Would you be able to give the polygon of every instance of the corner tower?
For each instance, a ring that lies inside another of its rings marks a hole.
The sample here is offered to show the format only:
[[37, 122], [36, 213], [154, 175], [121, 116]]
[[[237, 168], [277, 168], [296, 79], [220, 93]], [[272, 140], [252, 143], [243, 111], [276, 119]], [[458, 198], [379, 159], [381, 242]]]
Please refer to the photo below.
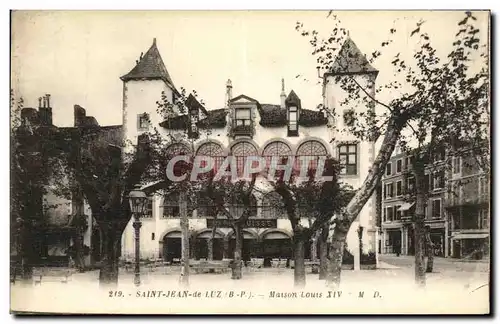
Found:
[[[178, 93], [163, 61], [157, 47], [156, 38], [154, 38], [151, 46], [145, 54], [141, 54], [134, 67], [126, 74], [119, 78], [123, 81], [123, 123], [124, 139], [129, 140], [133, 143], [137, 143], [137, 136], [143, 132], [150, 130], [152, 126], [157, 125], [163, 120], [156, 111], [158, 107], [156, 102], [161, 100], [162, 92], [164, 93], [166, 98], [169, 102], [174, 103]], [[147, 119], [143, 114], [148, 114]]]
[[[328, 72], [323, 75], [323, 86], [324, 106], [331, 111], [335, 111], [335, 117], [331, 122], [335, 125], [333, 146], [336, 158], [344, 165], [342, 180], [356, 188], [360, 187], [368, 173], [375, 158], [375, 141], [361, 141], [347, 130], [350, 122], [349, 116], [353, 112], [358, 113], [376, 110], [373, 100], [368, 105], [358, 100], [350, 100], [347, 104], [340, 105], [350, 95], [341, 87], [346, 81], [364, 88], [359, 93], [368, 93], [370, 97], [375, 98], [375, 83], [378, 73], [361, 52], [352, 39], [348, 37], [345, 41]], [[374, 194], [362, 209], [357, 221], [352, 226], [347, 238], [348, 249], [354, 252], [358, 251], [359, 242], [357, 230], [361, 227], [363, 228], [363, 246], [364, 253], [377, 251], [378, 242], [376, 223], [376, 198]]]

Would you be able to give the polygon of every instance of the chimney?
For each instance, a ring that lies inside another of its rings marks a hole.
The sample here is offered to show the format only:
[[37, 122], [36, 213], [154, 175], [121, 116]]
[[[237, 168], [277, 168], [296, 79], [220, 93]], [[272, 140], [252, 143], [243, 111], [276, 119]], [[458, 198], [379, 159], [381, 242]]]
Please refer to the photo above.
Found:
[[74, 105], [74, 126], [77, 127], [81, 126], [85, 123], [84, 122], [86, 116], [86, 112], [85, 109], [78, 105]]
[[226, 93], [225, 104], [225, 108], [229, 108], [229, 102], [232, 98], [232, 83], [230, 79], [228, 79], [226, 85]]
[[[46, 126], [51, 126], [52, 124], [52, 109], [50, 106], [50, 94], [46, 94], [43, 98], [39, 98], [39, 112], [40, 124]], [[43, 101], [43, 106], [42, 104]]]
[[285, 91], [284, 79], [283, 77], [281, 81], [282, 83], [282, 87], [280, 96], [281, 100], [281, 108], [286, 108], [286, 103], [285, 105], [286, 97], [287, 97]]

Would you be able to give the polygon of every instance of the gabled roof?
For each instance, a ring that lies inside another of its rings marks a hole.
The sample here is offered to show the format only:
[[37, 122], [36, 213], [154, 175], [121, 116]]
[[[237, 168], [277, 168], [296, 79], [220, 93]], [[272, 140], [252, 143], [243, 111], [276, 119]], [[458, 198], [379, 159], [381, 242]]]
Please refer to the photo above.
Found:
[[285, 103], [298, 104], [300, 109], [300, 106], [301, 101], [300, 99], [297, 95], [292, 89], [288, 96], [285, 100]]
[[203, 105], [199, 102], [193, 94], [190, 94], [186, 100], [185, 105], [190, 109], [196, 109], [200, 110], [206, 115], [207, 115], [207, 111]]
[[257, 103], [259, 102], [257, 100], [243, 94], [240, 95], [230, 100], [230, 102], [234, 102], [239, 100], [243, 98], [249, 101]]
[[133, 80], [140, 80], [144, 79], [153, 80], [164, 80], [168, 84], [174, 89], [175, 89], [173, 82], [170, 76], [162, 59], [158, 49], [156, 45], [156, 38], [155, 38], [152, 45], [149, 49], [143, 56], [134, 68], [130, 72], [120, 78], [124, 81]]
[[347, 38], [339, 52], [331, 68], [330, 69], [330, 73], [338, 75], [345, 74], [375, 73], [379, 73], [369, 62], [356, 45], [351, 38]]

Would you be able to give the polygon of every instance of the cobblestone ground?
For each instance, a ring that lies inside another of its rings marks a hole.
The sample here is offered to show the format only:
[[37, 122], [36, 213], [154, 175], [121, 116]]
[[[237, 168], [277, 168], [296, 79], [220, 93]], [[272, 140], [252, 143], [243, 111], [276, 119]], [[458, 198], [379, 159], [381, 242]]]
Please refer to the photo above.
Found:
[[[341, 287], [334, 292], [325, 286], [325, 282], [318, 279], [318, 274], [308, 273], [306, 287], [300, 290], [294, 289], [293, 269], [270, 269], [244, 270], [242, 280], [230, 280], [230, 272], [222, 273], [190, 274], [189, 287], [185, 288], [179, 284], [180, 267], [157, 268], [153, 271], [142, 269], [140, 287], [133, 286], [134, 277], [132, 272], [121, 270], [118, 287], [112, 288], [99, 287], [97, 270], [73, 275], [69, 283], [45, 282], [36, 286], [11, 285], [12, 309], [64, 310], [71, 312], [182, 313], [245, 313], [378, 313], [382, 312], [399, 313], [478, 313], [488, 312], [488, 300], [489, 264], [485, 262], [468, 263], [436, 258], [435, 272], [427, 275], [427, 289], [416, 289], [413, 280], [414, 272], [412, 257], [397, 257], [388, 255], [380, 258], [380, 270], [343, 271]], [[159, 298], [151, 291], [161, 291]], [[188, 291], [188, 296], [183, 295], [184, 290]]]

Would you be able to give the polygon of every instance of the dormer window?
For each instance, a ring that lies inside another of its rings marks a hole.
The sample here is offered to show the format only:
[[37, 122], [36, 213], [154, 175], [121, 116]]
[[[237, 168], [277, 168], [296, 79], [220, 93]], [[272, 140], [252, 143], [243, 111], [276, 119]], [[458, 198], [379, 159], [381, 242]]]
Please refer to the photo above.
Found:
[[237, 108], [235, 111], [235, 126], [250, 126], [251, 124], [251, 116], [250, 109], [248, 108]]
[[189, 138], [197, 138], [198, 136], [198, 128], [197, 124], [199, 120], [199, 115], [198, 117], [199, 111], [196, 109], [192, 109], [190, 112], [190, 128], [188, 134], [189, 132]]
[[298, 108], [295, 106], [291, 106], [289, 107], [288, 116], [288, 136], [298, 136]]

